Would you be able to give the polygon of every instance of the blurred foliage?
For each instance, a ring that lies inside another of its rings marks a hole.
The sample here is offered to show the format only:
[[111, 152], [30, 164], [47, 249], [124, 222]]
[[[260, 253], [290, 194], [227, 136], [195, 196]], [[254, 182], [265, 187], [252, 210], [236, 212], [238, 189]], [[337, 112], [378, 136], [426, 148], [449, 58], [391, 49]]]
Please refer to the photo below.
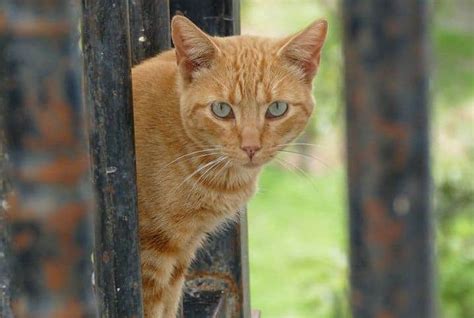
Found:
[[436, 189], [436, 211], [438, 222], [438, 241], [439, 283], [442, 302], [442, 310], [444, 318], [474, 317], [474, 223], [473, 219], [474, 203], [474, 192], [472, 166], [460, 173], [452, 171], [438, 182]]
[[433, 72], [434, 79], [433, 86], [433, 95], [437, 106], [444, 108], [451, 108], [461, 105], [467, 100], [474, 98], [474, 21], [471, 17], [474, 13], [474, 1], [470, 0], [435, 0], [433, 8], [434, 10], [432, 28], [432, 38], [434, 51]]
[[249, 232], [252, 306], [262, 310], [264, 317], [348, 317], [343, 315], [333, 316], [335, 309], [347, 313], [346, 291], [347, 263], [345, 249], [347, 234], [345, 230], [344, 199], [344, 190], [345, 176], [342, 168], [329, 171], [327, 174], [316, 177], [295, 174], [283, 171], [278, 166], [271, 166], [265, 171], [261, 181], [260, 191], [249, 207]]
[[[347, 299], [347, 239], [345, 202], [346, 198], [343, 158], [339, 157], [324, 169], [316, 169], [317, 174], [306, 176], [297, 171], [289, 172], [273, 166], [266, 170], [261, 179], [262, 190], [250, 204], [249, 211], [252, 307], [262, 309], [264, 317], [279, 318], [301, 317], [336, 318], [350, 317]], [[433, 140], [434, 210], [436, 217], [439, 305], [441, 318], [474, 318], [474, 73], [474, 21], [471, 16], [474, 11], [474, 0], [433, 0], [431, 26], [433, 55], [431, 92], [433, 97]], [[337, 0], [242, 0], [242, 27], [244, 33], [278, 36], [298, 31], [315, 19], [323, 17], [329, 20], [330, 32], [324, 49], [321, 67], [314, 86], [317, 106], [304, 142], [330, 145], [323, 149], [321, 156], [342, 145], [343, 115], [342, 82], [343, 78], [340, 18]]]

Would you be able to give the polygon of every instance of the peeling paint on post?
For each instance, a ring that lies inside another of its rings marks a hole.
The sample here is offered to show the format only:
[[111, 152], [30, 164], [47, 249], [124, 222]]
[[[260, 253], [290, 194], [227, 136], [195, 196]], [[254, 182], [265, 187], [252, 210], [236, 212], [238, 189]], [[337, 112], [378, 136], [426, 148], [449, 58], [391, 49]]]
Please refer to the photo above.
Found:
[[431, 203], [428, 121], [429, 116], [428, 103], [427, 1], [344, 0], [344, 47], [346, 74], [347, 136], [351, 246], [351, 294], [353, 318], [404, 318], [408, 317], [425, 318], [435, 317], [434, 303], [433, 246]]
[[[6, 202], [0, 197], [2, 214], [5, 209], [9, 236], [8, 257], [11, 277], [9, 292], [14, 317], [93, 317], [96, 313], [91, 281], [92, 269], [90, 259], [92, 248], [91, 196], [86, 183], [88, 172], [82, 122], [80, 83], [80, 62], [77, 26], [79, 20], [78, 7], [66, 0], [40, 1], [24, 1], [0, 0], [1, 79], [3, 94], [2, 110], [3, 120], [1, 128], [6, 138], [12, 190]], [[2, 196], [4, 188], [2, 172]], [[2, 155], [2, 169], [5, 160]], [[2, 229], [2, 236], [7, 232]]]
[[132, 99], [128, 1], [114, 0], [82, 0], [83, 17], [82, 24], [82, 34], [84, 58], [84, 86], [89, 119], [89, 133], [93, 180], [96, 195], [97, 211], [96, 217], [95, 270], [96, 289], [100, 316], [125, 318], [142, 317], [140, 265], [138, 237], [138, 224]]

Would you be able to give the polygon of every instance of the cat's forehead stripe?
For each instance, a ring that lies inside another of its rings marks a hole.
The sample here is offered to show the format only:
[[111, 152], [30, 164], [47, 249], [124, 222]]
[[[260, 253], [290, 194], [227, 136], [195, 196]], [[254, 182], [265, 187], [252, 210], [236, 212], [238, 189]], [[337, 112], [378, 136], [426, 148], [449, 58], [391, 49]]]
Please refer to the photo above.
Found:
[[231, 103], [238, 104], [244, 99], [254, 100], [259, 104], [264, 104], [271, 101], [272, 93], [270, 81], [271, 79], [271, 69], [269, 66], [275, 50], [266, 42], [251, 38], [247, 38], [248, 41], [243, 42], [239, 45], [231, 40], [224, 47], [224, 60], [227, 65], [228, 74], [235, 74], [229, 78], [228, 96]]

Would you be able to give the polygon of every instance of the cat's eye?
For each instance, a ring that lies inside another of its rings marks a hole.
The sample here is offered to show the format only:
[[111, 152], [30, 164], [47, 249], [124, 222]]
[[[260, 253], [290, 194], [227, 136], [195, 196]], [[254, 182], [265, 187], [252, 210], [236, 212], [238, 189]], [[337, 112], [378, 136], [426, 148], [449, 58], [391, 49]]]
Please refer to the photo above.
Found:
[[273, 102], [268, 108], [265, 116], [267, 117], [265, 118], [275, 118], [283, 116], [287, 111], [288, 109], [288, 103], [280, 101], [275, 101], [277, 102]]
[[211, 109], [214, 115], [221, 119], [229, 119], [234, 118], [234, 114], [232, 109], [230, 105], [224, 102], [213, 102], [211, 105]]

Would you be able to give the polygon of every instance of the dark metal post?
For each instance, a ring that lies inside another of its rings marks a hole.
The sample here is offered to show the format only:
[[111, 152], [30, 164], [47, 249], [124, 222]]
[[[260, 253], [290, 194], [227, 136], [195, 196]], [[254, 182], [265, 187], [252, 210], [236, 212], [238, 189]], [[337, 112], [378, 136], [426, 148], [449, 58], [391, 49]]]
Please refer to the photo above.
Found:
[[427, 61], [427, 8], [429, 1], [344, 0], [344, 46], [346, 73], [347, 131], [351, 247], [351, 297], [353, 318], [372, 317], [427, 318], [435, 317], [433, 289], [433, 239], [430, 201], [431, 197], [428, 122], [429, 114]]
[[169, 49], [171, 45], [170, 34], [170, 19], [169, 0], [129, 0], [130, 12], [130, 29], [132, 60], [132, 64], [135, 65], [142, 61], [155, 55], [162, 51]]
[[[2, 102], [1, 116], [2, 122], [0, 135], [5, 134], [9, 162], [12, 192], [5, 201], [5, 159], [2, 148], [0, 186], [1, 220], [6, 209], [7, 231], [3, 226], [0, 230], [3, 244], [6, 233], [10, 234], [8, 252], [10, 278], [4, 276], [4, 264], [5, 248], [0, 250], [1, 317], [10, 317], [8, 300], [16, 317], [93, 317], [96, 313], [91, 280], [92, 271], [90, 257], [92, 250], [91, 196], [86, 183], [88, 174], [86, 149], [82, 132], [82, 115], [81, 111], [79, 37], [77, 30], [79, 20], [78, 11], [79, 7], [66, 0], [42, 1], [24, 1], [0, 0], [0, 55]], [[10, 282], [9, 296], [5, 297], [3, 285]]]
[[86, 105], [89, 110], [89, 132], [93, 179], [97, 203], [95, 258], [95, 278], [100, 317], [142, 317], [140, 265], [138, 237], [138, 227], [133, 119], [131, 84], [131, 70], [128, 1], [112, 0], [82, 0], [83, 18], [82, 27]]
[[5, 123], [6, 105], [6, 49], [6, 29], [5, 31], [6, 20], [5, 5], [4, 0], [0, 0], [0, 317], [9, 318], [13, 317], [10, 305], [10, 293], [9, 295], [11, 273], [8, 264], [9, 253], [8, 248], [9, 242], [6, 215], [7, 203], [7, 196], [10, 191], [10, 184], [8, 180], [7, 167], [6, 139], [5, 132], [6, 128]]
[[[184, 304], [184, 314], [185, 318], [200, 317], [224, 317], [228, 318], [245, 317], [250, 317], [250, 307], [248, 277], [248, 264], [246, 211], [242, 211], [241, 223], [230, 227], [227, 231], [212, 237], [208, 244], [198, 252], [198, 261], [194, 265], [187, 279]], [[178, 14], [185, 15], [205, 31], [212, 35], [226, 36], [240, 33], [240, 13], [239, 0], [204, 0], [199, 2], [190, 0], [174, 0], [170, 2], [171, 10], [171, 16]]]

